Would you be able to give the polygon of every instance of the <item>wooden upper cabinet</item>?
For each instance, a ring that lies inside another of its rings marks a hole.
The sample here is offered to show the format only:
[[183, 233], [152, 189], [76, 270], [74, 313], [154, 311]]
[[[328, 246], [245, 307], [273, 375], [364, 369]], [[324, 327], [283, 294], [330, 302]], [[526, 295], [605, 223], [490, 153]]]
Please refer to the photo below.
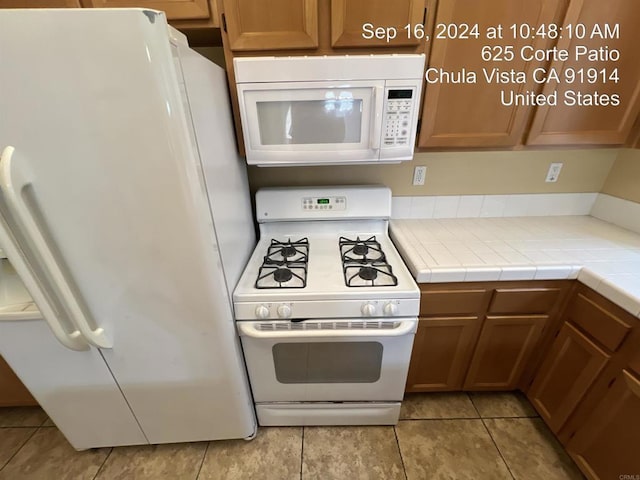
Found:
[[273, 50], [312, 49], [318, 47], [318, 11], [317, 0], [265, 0], [261, 1], [245, 0], [222, 0], [229, 44], [229, 48], [233, 51], [254, 50]]
[[637, 435], [640, 430], [640, 378], [625, 368], [616, 379], [607, 394], [581, 426], [567, 446], [567, 450], [583, 471], [592, 479], [625, 478], [624, 472], [640, 473], [640, 460]]
[[81, 6], [79, 0], [0, 0], [0, 8], [80, 8]]
[[[636, 0], [572, 0], [568, 11], [558, 48], [568, 50], [570, 58], [564, 62], [555, 60], [551, 66], [564, 80], [560, 83], [553, 82], [546, 85], [542, 93], [557, 96], [557, 105], [538, 107], [526, 142], [533, 145], [600, 144], [625, 144], [640, 110], [640, 63], [638, 59], [637, 48], [640, 43], [640, 3]], [[569, 83], [565, 80], [568, 74], [575, 78], [586, 77], [583, 82]], [[589, 75], [596, 75], [595, 83], [589, 83]], [[576, 52], [585, 52], [585, 48], [587, 53], [576, 59]], [[615, 95], [619, 96], [619, 105], [615, 105]], [[619, 60], [614, 59], [619, 52]]]
[[[418, 38], [424, 30], [424, 21], [426, 17], [425, 0], [396, 0], [392, 2], [385, 0], [331, 0], [331, 44], [332, 48], [357, 47], [386, 47], [419, 45], [425, 38]], [[395, 37], [388, 40], [386, 35], [382, 38], [375, 38], [375, 28], [390, 29], [395, 29]], [[415, 30], [418, 35], [413, 35]], [[366, 23], [367, 29], [363, 29]], [[362, 37], [365, 32], [366, 38]]]
[[[538, 37], [533, 39], [513, 39], [510, 28], [513, 24], [539, 25], [560, 22], [566, 7], [565, 0], [531, 0], [524, 2], [509, 0], [493, 0], [480, 2], [475, 0], [439, 0], [428, 65], [419, 147], [482, 147], [513, 146], [520, 143], [532, 111], [530, 106], [503, 105], [501, 92], [505, 91], [505, 103], [510, 104], [510, 93], [519, 94], [542, 89], [533, 81], [532, 70], [545, 64], [536, 61], [526, 62], [520, 56], [520, 49], [527, 45], [543, 49], [552, 46], [553, 40]], [[509, 75], [509, 83], [496, 83], [499, 72], [508, 75], [511, 70], [525, 72], [525, 83], [513, 83]], [[500, 24], [504, 27], [503, 39], [487, 39], [487, 29]], [[489, 61], [483, 60], [482, 49], [486, 46], [494, 47]], [[509, 57], [505, 46], [513, 46], [513, 60]], [[473, 27], [477, 24], [479, 38], [475, 38]], [[484, 72], [492, 79], [488, 82]], [[459, 38], [464, 33], [466, 38]]]
[[208, 0], [142, 0], [138, 1], [134, 0], [82, 0], [83, 7], [104, 8], [117, 8], [136, 7], [160, 10], [165, 12], [168, 20], [187, 20], [208, 19], [211, 15]]

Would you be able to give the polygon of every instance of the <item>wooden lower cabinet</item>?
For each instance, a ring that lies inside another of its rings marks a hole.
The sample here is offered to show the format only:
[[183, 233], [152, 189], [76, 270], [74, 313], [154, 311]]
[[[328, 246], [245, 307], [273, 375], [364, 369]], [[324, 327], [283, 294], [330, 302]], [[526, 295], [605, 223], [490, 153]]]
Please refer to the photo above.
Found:
[[545, 315], [531, 315], [529, 316], [489, 316], [485, 319], [466, 378], [463, 386], [465, 390], [512, 390], [518, 387], [520, 376], [539, 341], [543, 330], [550, 318]]
[[557, 433], [589, 388], [596, 380], [598, 376], [609, 360], [611, 356], [603, 350], [571, 324], [565, 323], [560, 331], [539, 370], [528, 393], [529, 399], [553, 432]]
[[440, 391], [453, 391], [462, 389], [464, 378], [477, 336], [480, 324], [478, 317], [460, 317], [420, 318], [417, 332], [415, 337], [407, 383], [406, 391], [411, 392]]
[[640, 472], [640, 452], [638, 436], [640, 429], [640, 378], [626, 368], [616, 379], [609, 391], [568, 444], [567, 450], [587, 477], [592, 480], [599, 479], [608, 479], [630, 478], [635, 478]]
[[37, 405], [36, 401], [29, 392], [4, 359], [0, 355], [0, 407]]

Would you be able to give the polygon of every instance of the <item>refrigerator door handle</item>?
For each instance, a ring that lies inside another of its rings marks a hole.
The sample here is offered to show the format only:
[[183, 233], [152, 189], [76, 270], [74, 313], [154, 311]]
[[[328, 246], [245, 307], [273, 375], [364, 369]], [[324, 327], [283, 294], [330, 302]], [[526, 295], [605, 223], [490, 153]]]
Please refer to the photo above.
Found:
[[16, 174], [12, 158], [15, 148], [8, 146], [2, 153], [0, 164], [0, 185], [6, 201], [6, 205], [18, 225], [29, 239], [36, 253], [53, 282], [59, 298], [72, 321], [86, 340], [93, 345], [100, 348], [112, 348], [113, 344], [102, 327], [93, 328], [88, 320], [64, 275], [60, 265], [55, 256], [28, 204], [23, 197], [31, 194], [32, 187], [30, 182], [26, 181]]
[[[59, 310], [55, 308], [52, 301], [54, 297], [53, 291], [46, 278], [34, 272], [32, 255], [28, 252], [28, 246], [25, 241], [19, 241], [23, 237], [16, 225], [16, 221], [8, 207], [6, 200], [0, 203], [0, 242], [11, 263], [37, 304], [42, 316], [59, 342], [69, 349], [79, 351], [88, 349], [89, 345], [75, 325], [69, 320], [62, 317]], [[13, 147], [7, 147], [2, 153], [0, 160], [0, 168], [6, 158], [10, 157], [13, 152]], [[5, 197], [5, 189], [0, 185], [1, 197]]]

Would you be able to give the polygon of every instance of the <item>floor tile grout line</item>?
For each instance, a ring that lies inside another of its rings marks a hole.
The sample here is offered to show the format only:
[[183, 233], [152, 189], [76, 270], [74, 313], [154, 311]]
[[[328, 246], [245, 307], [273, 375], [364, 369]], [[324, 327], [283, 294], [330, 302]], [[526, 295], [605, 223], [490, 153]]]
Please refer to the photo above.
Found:
[[196, 475], [195, 480], [198, 480], [200, 476], [204, 463], [205, 462], [209, 447], [211, 445], [211, 441], [208, 441], [206, 445], [202, 459]]
[[481, 415], [479, 410], [475, 404], [473, 400], [472, 396], [470, 393], [466, 393], [467, 397], [478, 416], [478, 418], [482, 418], [482, 415]]
[[483, 425], [496, 449], [498, 452], [500, 457], [504, 463], [508, 471], [512, 478], [512, 479], [516, 480], [516, 478], [511, 469], [509, 465], [509, 464], [505, 458], [498, 445], [491, 433], [491, 432], [485, 422], [485, 419], [481, 419]]
[[401, 461], [403, 471], [405, 480], [408, 480], [407, 471], [406, 473], [406, 468], [401, 448], [399, 443], [399, 439], [397, 434], [396, 425], [394, 425], [393, 428], [395, 438], [398, 449], [398, 451]]
[[2, 471], [24, 447], [33, 437], [36, 434], [40, 427], [31, 427], [29, 428], [34, 428], [34, 431], [29, 436], [11, 456], [0, 468], [0, 471]]
[[110, 447], [110, 449], [108, 453], [97, 471], [93, 478], [93, 480], [96, 480], [98, 477], [101, 471], [103, 470], [104, 466], [110, 457], [113, 452], [115, 447]]
[[301, 451], [300, 458], [301, 462], [300, 467], [300, 480], [302, 480], [303, 473], [304, 457], [304, 435], [306, 427], [302, 425], [301, 440]]

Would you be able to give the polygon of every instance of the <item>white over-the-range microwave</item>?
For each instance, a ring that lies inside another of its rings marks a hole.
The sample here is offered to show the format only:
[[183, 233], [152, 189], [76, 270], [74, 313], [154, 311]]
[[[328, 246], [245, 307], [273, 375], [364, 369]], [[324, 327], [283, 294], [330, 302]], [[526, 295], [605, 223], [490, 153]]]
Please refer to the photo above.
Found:
[[373, 163], [395, 163], [413, 158], [425, 58], [422, 54], [393, 54], [389, 55], [321, 56], [305, 57], [248, 57], [233, 59], [247, 164], [269, 166], [316, 165]]

